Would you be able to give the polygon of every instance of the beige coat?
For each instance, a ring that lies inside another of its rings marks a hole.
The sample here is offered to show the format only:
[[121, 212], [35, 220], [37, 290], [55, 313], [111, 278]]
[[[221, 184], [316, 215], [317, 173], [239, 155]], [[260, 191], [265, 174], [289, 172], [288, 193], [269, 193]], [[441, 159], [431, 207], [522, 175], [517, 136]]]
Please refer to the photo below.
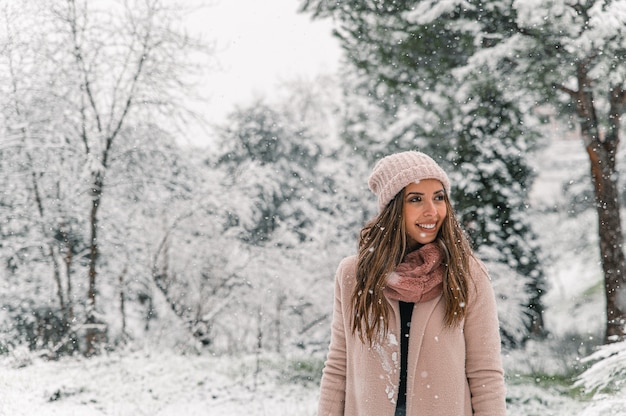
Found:
[[[465, 319], [457, 328], [444, 326], [444, 302], [441, 296], [427, 302], [415, 304], [412, 316], [408, 351], [407, 416], [505, 416], [505, 388], [500, 352], [500, 339], [494, 293], [484, 266], [477, 261], [473, 264]], [[400, 318], [398, 301], [390, 301], [393, 312], [390, 317], [389, 332], [385, 340], [370, 347], [351, 333], [351, 313], [350, 299], [355, 282], [356, 256], [345, 258], [339, 265], [335, 281], [335, 295], [330, 346], [322, 377], [318, 416], [393, 416], [398, 393], [400, 358], [399, 336], [400, 332]]]

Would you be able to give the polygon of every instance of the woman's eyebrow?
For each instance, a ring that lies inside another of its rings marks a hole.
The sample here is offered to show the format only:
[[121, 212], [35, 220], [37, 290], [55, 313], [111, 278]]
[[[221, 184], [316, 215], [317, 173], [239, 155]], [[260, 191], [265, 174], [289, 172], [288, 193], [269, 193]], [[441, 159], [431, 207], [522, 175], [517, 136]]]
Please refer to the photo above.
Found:
[[[417, 195], [421, 196], [425, 195], [424, 193], [416, 191], [412, 191], [412, 192], [407, 193], [407, 197], [409, 195]], [[444, 193], [444, 189], [441, 189], [436, 191], [432, 194], [435, 194]]]

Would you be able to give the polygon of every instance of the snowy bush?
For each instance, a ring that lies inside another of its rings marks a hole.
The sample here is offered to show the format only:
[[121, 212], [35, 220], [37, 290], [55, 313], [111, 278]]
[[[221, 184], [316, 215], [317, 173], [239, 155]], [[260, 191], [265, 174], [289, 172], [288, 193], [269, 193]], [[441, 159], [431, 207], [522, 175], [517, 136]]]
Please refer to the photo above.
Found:
[[608, 390], [618, 390], [624, 387], [626, 380], [626, 341], [604, 345], [599, 347], [597, 351], [582, 360], [585, 363], [594, 362], [588, 369], [579, 376], [574, 385], [576, 387], [583, 387], [586, 391], [596, 393], [602, 392]]

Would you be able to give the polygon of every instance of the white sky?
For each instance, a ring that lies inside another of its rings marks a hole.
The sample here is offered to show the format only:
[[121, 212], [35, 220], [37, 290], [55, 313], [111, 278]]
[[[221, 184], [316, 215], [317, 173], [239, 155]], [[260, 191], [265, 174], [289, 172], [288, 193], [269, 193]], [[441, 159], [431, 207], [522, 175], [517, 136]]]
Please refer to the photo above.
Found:
[[208, 7], [192, 19], [206, 40], [217, 41], [218, 59], [221, 69], [211, 72], [206, 87], [212, 98], [206, 113], [209, 121], [219, 121], [237, 104], [244, 103], [259, 95], [270, 95], [280, 81], [298, 78], [313, 78], [317, 73], [336, 71], [340, 53], [338, 43], [331, 35], [331, 21], [312, 21], [310, 15], [297, 13], [299, 0], [216, 0], [213, 5]]

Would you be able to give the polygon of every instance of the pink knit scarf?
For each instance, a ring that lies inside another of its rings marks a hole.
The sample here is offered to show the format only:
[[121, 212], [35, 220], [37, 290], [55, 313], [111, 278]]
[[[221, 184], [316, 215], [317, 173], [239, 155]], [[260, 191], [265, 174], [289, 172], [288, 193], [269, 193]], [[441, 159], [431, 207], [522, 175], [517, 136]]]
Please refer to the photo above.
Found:
[[384, 292], [387, 298], [407, 302], [424, 302], [433, 299], [442, 293], [443, 287], [442, 283], [444, 274], [445, 267], [442, 263], [443, 255], [440, 248], [435, 243], [429, 243], [414, 251], [405, 256], [404, 261], [397, 266], [396, 270], [388, 275]]

